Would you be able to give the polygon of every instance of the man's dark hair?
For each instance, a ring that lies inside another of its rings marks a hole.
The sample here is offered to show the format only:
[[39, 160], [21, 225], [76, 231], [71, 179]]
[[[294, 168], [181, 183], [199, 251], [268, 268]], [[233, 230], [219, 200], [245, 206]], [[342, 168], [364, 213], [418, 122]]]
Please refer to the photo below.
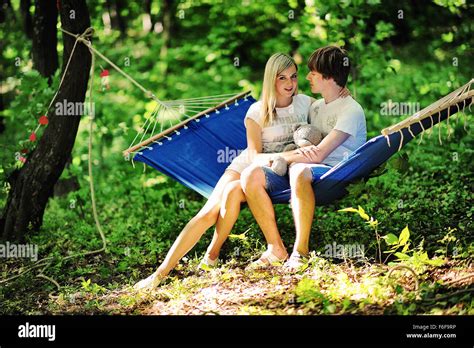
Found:
[[327, 47], [322, 47], [313, 52], [308, 61], [307, 65], [310, 70], [320, 73], [325, 79], [332, 78], [340, 87], [345, 87], [350, 70], [350, 65], [349, 58], [345, 50], [336, 46], [325, 46]]

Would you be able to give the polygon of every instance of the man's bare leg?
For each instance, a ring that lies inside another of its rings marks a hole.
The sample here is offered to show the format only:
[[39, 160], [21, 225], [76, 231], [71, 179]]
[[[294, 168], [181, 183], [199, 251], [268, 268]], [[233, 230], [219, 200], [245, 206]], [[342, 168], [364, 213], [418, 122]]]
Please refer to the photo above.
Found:
[[312, 176], [311, 169], [302, 164], [294, 164], [290, 169], [291, 203], [296, 231], [296, 238], [294, 246], [293, 253], [305, 256], [309, 253], [309, 239], [314, 215], [315, 205], [315, 198], [312, 186]]

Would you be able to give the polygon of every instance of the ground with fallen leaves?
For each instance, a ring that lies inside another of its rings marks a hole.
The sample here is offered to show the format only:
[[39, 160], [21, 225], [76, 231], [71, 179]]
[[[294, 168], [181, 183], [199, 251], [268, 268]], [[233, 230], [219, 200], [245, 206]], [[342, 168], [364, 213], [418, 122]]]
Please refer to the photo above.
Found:
[[258, 314], [296, 315], [315, 314], [432, 314], [459, 315], [474, 314], [473, 298], [474, 268], [468, 261], [456, 262], [452, 261], [440, 267], [431, 267], [416, 275], [409, 269], [401, 268], [389, 274], [392, 267], [364, 262], [355, 263], [349, 260], [337, 264], [325, 259], [313, 257], [305, 270], [292, 274], [286, 272], [284, 268], [276, 266], [265, 270], [249, 270], [235, 261], [229, 262], [219, 268], [208, 271], [195, 271], [191, 265], [180, 265], [172, 277], [150, 292], [135, 292], [131, 285], [110, 290], [93, 283], [84, 282], [81, 291], [65, 291], [49, 297], [46, 312], [56, 314], [133, 314], [156, 315], [235, 315]]

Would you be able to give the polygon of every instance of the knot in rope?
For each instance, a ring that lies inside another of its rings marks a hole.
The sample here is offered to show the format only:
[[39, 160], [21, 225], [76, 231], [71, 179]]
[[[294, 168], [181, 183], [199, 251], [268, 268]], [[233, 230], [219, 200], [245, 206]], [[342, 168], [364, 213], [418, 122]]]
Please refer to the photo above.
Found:
[[85, 29], [85, 31], [81, 34], [76, 34], [62, 28], [59, 28], [61, 31], [73, 37], [77, 40], [89, 43], [90, 42], [90, 38], [92, 37], [94, 33], [94, 29], [91, 27], [89, 27]]

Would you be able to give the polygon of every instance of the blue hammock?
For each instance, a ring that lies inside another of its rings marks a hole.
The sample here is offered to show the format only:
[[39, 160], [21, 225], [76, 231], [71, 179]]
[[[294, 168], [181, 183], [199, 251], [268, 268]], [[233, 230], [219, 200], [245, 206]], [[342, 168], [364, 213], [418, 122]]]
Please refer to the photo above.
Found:
[[[241, 150], [246, 148], [246, 132], [243, 120], [250, 105], [255, 102], [254, 98], [248, 96], [239, 100], [229, 106], [219, 108], [206, 116], [191, 121], [181, 127], [173, 134], [161, 139], [160, 143], [144, 149], [135, 155], [134, 160], [143, 162], [192, 189], [204, 196], [208, 197], [231, 160]], [[313, 188], [317, 195], [316, 203], [321, 206], [331, 203], [347, 194], [346, 188], [350, 183], [363, 179], [367, 179], [372, 171], [388, 160], [391, 156], [423, 130], [418, 122], [410, 126], [411, 132], [406, 128], [402, 129], [403, 135], [403, 142], [400, 147], [401, 133], [398, 132], [388, 135], [390, 147], [386, 138], [382, 135], [370, 139], [348, 157], [322, 176], [319, 180], [313, 183]], [[425, 130], [442, 121], [459, 111], [462, 106], [471, 103], [471, 98], [446, 108], [431, 119], [427, 118], [421, 121]], [[282, 191], [270, 192], [273, 203], [288, 203], [290, 198], [290, 189]], [[226, 161], [218, 161], [219, 154], [225, 157]]]

